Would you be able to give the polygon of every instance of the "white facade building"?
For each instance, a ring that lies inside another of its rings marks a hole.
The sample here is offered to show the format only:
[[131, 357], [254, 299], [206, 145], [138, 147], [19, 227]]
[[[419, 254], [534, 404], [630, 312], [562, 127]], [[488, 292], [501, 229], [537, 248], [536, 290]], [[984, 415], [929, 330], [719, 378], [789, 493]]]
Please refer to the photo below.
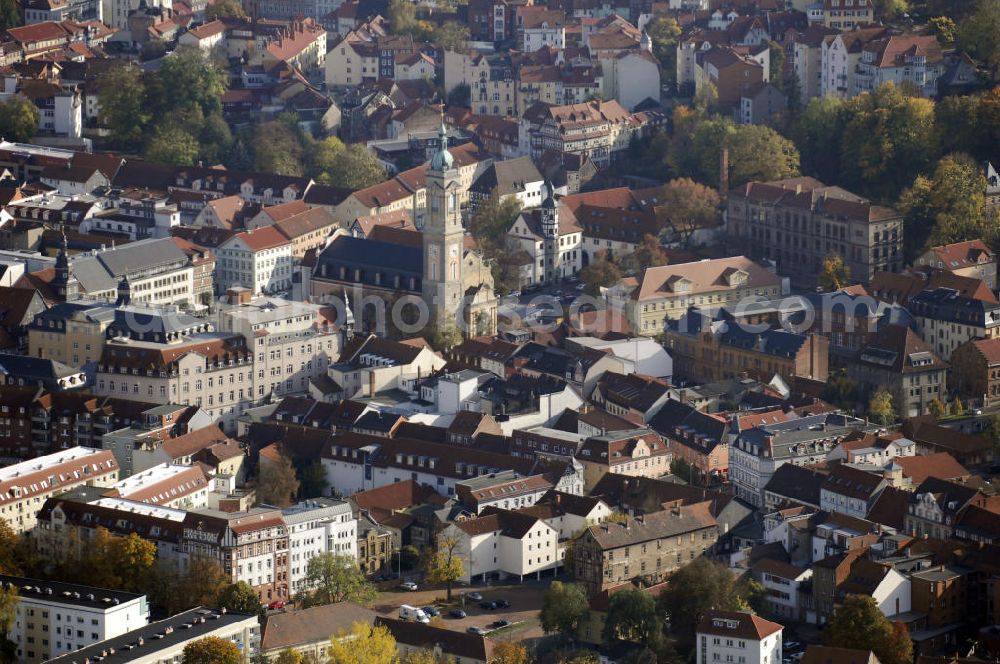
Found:
[[237, 234], [220, 245], [216, 253], [216, 286], [222, 292], [233, 287], [245, 287], [255, 295], [290, 290], [292, 282], [292, 272], [295, 267], [292, 241], [273, 226], [269, 226]]
[[539, 518], [522, 513], [504, 510], [493, 510], [487, 514], [450, 525], [443, 532], [443, 536], [456, 537], [460, 540], [455, 552], [464, 563], [465, 570], [460, 580], [469, 584], [473, 578], [504, 578], [516, 576], [521, 579], [532, 574], [541, 579], [542, 572], [555, 572], [560, 564], [559, 530]]
[[357, 521], [348, 502], [316, 497], [281, 510], [289, 537], [288, 554], [289, 588], [293, 595], [308, 589], [306, 578], [309, 561], [321, 554], [328, 553], [357, 560]]
[[721, 611], [712, 610], [706, 613], [696, 631], [696, 664], [720, 664], [724, 663], [745, 664], [780, 664], [782, 655], [782, 625], [764, 619], [752, 613]]
[[13, 621], [8, 638], [14, 642], [18, 661], [30, 664], [49, 660], [91, 644], [118, 636], [147, 624], [149, 616], [149, 606], [144, 595], [45, 580], [0, 575], [0, 587], [16, 587], [18, 597]]

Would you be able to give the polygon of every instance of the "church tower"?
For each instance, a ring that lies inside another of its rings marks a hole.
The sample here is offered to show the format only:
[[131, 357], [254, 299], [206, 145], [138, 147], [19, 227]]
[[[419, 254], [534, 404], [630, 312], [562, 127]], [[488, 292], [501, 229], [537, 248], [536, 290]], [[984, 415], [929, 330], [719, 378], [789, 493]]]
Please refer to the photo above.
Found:
[[443, 119], [439, 133], [440, 147], [431, 160], [426, 179], [427, 212], [423, 229], [423, 270], [422, 291], [424, 299], [430, 309], [430, 325], [438, 329], [454, 326], [461, 315], [460, 308], [464, 291], [462, 269], [464, 249], [463, 244], [464, 231], [462, 226], [459, 199], [460, 184], [458, 171], [454, 166], [454, 159], [448, 150], [446, 130]]
[[80, 285], [73, 273], [68, 256], [68, 243], [64, 231], [62, 237], [62, 244], [56, 260], [55, 269], [55, 276], [52, 282], [52, 287], [59, 299], [64, 302], [76, 300], [79, 296]]

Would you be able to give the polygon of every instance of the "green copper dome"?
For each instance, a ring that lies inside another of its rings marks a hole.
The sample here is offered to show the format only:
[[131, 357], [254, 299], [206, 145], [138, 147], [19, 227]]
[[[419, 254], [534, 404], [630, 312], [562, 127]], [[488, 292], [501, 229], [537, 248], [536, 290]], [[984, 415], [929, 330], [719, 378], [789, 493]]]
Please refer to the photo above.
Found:
[[436, 171], [442, 171], [449, 170], [453, 167], [454, 159], [450, 152], [447, 149], [448, 142], [447, 135], [447, 131], [443, 121], [439, 131], [439, 149], [433, 157], [430, 163], [431, 170]]

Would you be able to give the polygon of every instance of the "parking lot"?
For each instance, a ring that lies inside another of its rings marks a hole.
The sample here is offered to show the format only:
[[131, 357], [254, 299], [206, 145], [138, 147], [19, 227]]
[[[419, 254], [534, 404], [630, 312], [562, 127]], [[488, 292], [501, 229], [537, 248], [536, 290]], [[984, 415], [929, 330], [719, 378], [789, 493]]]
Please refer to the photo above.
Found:
[[[463, 632], [473, 626], [489, 629], [490, 624], [501, 619], [509, 621], [513, 625], [497, 632], [496, 637], [501, 638], [508, 634], [516, 634], [517, 640], [543, 636], [538, 619], [543, 593], [548, 584], [532, 583], [520, 585], [457, 587], [453, 589], [453, 602], [449, 605], [444, 602], [447, 593], [444, 588], [427, 590], [405, 591], [397, 589], [381, 593], [374, 606], [378, 614], [387, 617], [399, 618], [399, 606], [406, 604], [416, 607], [432, 605], [440, 610], [441, 616], [432, 620], [433, 625]], [[480, 608], [479, 602], [466, 598], [463, 606], [463, 595], [473, 592], [480, 592], [484, 601], [508, 600], [510, 607], [491, 610]], [[447, 615], [452, 608], [460, 608], [468, 614], [466, 618], [452, 618]]]

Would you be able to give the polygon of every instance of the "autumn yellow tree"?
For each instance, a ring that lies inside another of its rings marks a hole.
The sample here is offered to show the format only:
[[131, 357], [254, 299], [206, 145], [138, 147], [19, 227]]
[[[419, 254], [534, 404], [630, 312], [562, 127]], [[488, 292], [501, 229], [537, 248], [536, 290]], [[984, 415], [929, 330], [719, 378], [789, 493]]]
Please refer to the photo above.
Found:
[[231, 640], [213, 636], [209, 636], [190, 642], [184, 647], [182, 657], [182, 664], [242, 664], [243, 658], [236, 644]]
[[831, 292], [836, 291], [849, 285], [850, 275], [850, 271], [842, 257], [837, 254], [831, 254], [824, 259], [822, 266], [822, 270], [818, 278], [819, 284], [824, 291]]
[[522, 642], [501, 642], [496, 644], [493, 650], [493, 657], [488, 664], [526, 664], [529, 660], [529, 655], [527, 649]]
[[447, 599], [450, 603], [452, 596], [452, 587], [454, 582], [462, 577], [464, 573], [464, 566], [462, 558], [455, 552], [460, 542], [459, 538], [451, 535], [443, 535], [438, 538], [437, 545], [437, 551], [427, 559], [425, 572], [427, 581], [432, 584], [446, 584], [447, 592]]
[[331, 637], [331, 644], [327, 651], [329, 664], [392, 664], [396, 659], [396, 641], [385, 625], [371, 625], [357, 621], [349, 631], [343, 631]]

